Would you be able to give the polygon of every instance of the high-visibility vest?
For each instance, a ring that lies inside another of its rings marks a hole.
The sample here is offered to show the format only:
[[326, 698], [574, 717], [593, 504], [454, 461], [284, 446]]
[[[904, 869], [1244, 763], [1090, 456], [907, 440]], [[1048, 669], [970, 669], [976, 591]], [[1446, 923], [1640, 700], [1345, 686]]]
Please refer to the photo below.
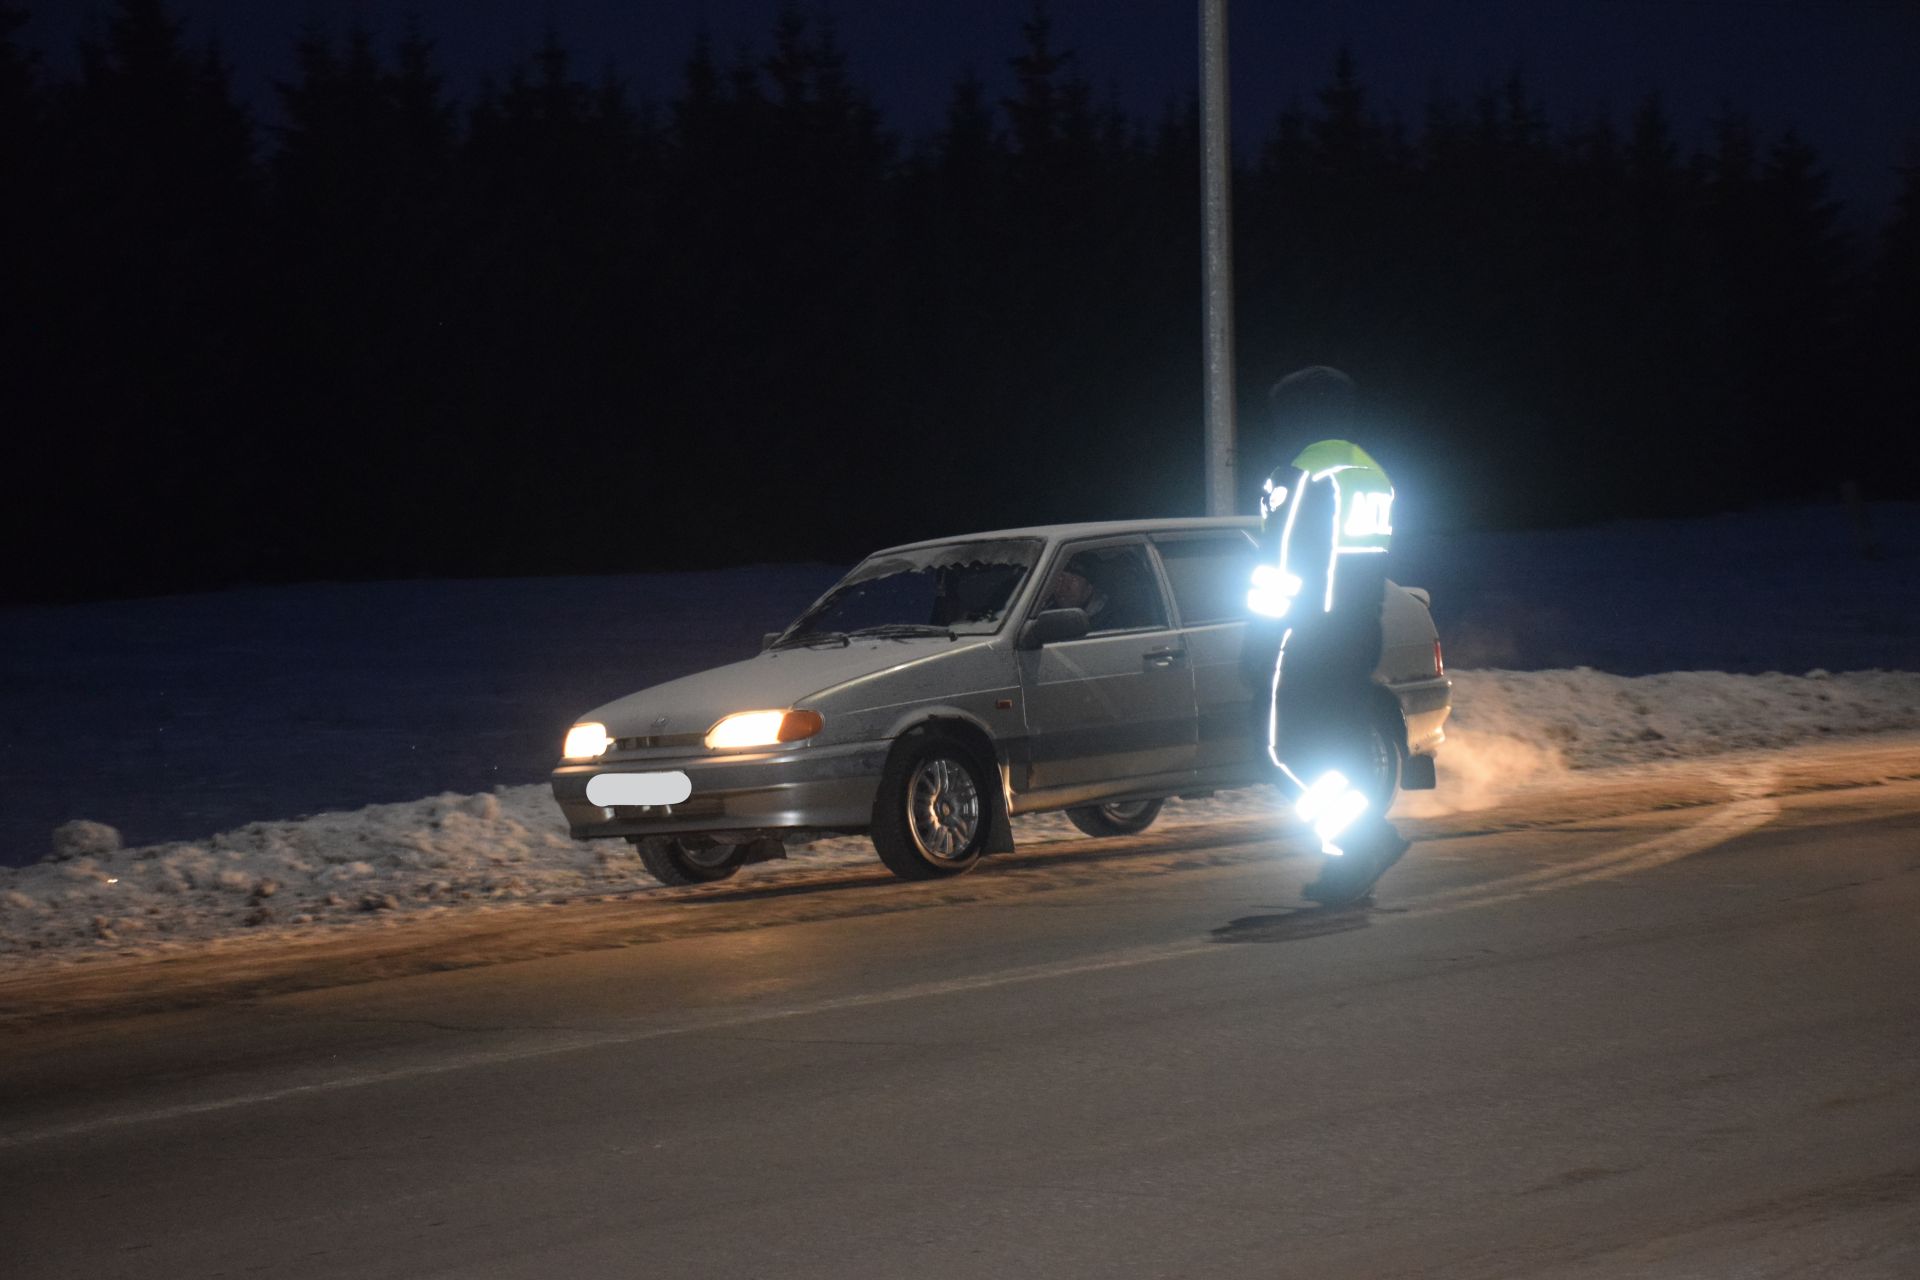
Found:
[[1304, 449], [1290, 464], [1300, 474], [1301, 490], [1309, 483], [1328, 483], [1336, 496], [1332, 545], [1341, 553], [1385, 552], [1391, 543], [1393, 486], [1383, 467], [1364, 450], [1350, 442], [1338, 439], [1318, 441]]
[[1282, 484], [1283, 471], [1268, 479], [1261, 501], [1264, 540], [1277, 551], [1279, 564], [1258, 569], [1247, 601], [1251, 612], [1268, 617], [1286, 617], [1302, 578], [1287, 561], [1291, 533], [1310, 485], [1325, 484], [1333, 496], [1331, 544], [1334, 554], [1322, 607], [1331, 610], [1334, 598], [1332, 579], [1342, 555], [1387, 552], [1391, 542], [1393, 487], [1384, 469], [1360, 447], [1344, 440], [1322, 440], [1306, 447], [1291, 463], [1291, 484]]

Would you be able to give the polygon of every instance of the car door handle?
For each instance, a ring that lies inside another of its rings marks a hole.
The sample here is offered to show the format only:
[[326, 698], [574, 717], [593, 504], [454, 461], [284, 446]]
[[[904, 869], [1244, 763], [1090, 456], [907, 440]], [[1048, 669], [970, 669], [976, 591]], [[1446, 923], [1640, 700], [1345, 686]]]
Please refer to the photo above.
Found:
[[1185, 651], [1183, 647], [1169, 646], [1148, 651], [1143, 654], [1143, 662], [1151, 666], [1165, 667], [1173, 665], [1185, 657]]

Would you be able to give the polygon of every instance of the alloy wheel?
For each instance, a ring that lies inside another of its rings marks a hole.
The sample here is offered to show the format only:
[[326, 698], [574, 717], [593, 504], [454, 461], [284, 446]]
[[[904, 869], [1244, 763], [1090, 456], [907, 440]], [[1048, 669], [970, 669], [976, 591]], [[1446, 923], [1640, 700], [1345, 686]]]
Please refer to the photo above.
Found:
[[909, 791], [909, 818], [914, 840], [928, 857], [951, 861], [963, 857], [976, 838], [981, 822], [980, 795], [969, 770], [959, 761], [938, 754], [923, 761], [914, 774]]

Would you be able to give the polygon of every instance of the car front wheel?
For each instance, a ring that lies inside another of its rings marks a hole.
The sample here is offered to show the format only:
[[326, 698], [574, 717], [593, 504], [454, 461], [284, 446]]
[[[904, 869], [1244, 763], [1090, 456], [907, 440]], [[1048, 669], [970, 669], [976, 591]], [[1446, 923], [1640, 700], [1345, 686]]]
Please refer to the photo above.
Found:
[[649, 874], [666, 886], [680, 886], [715, 882], [729, 878], [746, 862], [747, 845], [725, 844], [700, 837], [667, 838], [651, 837], [637, 842], [636, 847], [642, 862]]
[[985, 774], [966, 747], [952, 738], [930, 734], [913, 739], [893, 754], [884, 771], [876, 799], [871, 832], [872, 841], [884, 865], [897, 876], [912, 881], [958, 875], [974, 867], [985, 850], [992, 813], [992, 801]]

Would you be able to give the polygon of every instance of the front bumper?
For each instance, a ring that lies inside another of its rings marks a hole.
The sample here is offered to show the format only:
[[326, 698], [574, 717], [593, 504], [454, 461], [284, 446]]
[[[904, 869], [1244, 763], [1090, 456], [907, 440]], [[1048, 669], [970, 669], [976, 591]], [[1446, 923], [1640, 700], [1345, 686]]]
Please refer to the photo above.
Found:
[[[700, 755], [638, 755], [559, 765], [550, 778], [553, 791], [574, 839], [657, 836], [719, 832], [778, 834], [789, 832], [862, 830], [868, 827], [889, 744], [881, 741]], [[601, 806], [587, 800], [587, 784], [596, 774], [683, 771], [691, 782], [691, 793], [683, 803], [664, 806]]]

